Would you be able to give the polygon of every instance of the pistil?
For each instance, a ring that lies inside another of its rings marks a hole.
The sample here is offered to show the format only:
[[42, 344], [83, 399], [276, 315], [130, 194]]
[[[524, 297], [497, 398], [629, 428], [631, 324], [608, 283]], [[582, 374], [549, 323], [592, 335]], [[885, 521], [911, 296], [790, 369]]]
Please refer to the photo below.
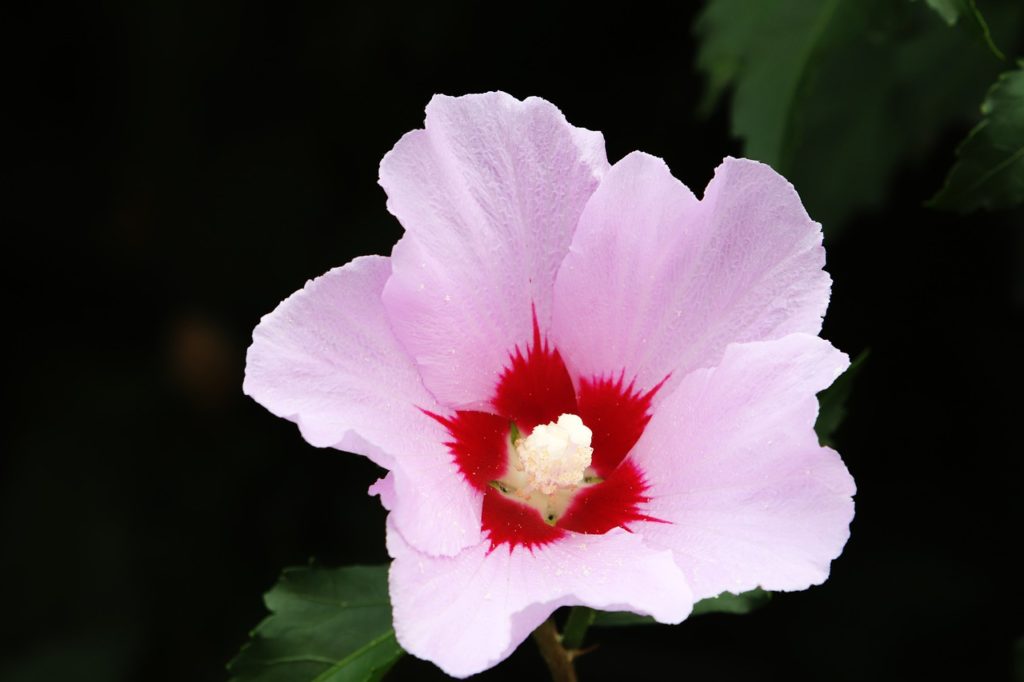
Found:
[[509, 466], [503, 478], [492, 482], [492, 486], [504, 494], [535, 508], [549, 524], [554, 524], [563, 513], [580, 487], [599, 482], [590, 468], [593, 451], [591, 446], [592, 432], [576, 414], [561, 414], [557, 421], [536, 426], [527, 438], [523, 438], [516, 428], [512, 426], [509, 453]]

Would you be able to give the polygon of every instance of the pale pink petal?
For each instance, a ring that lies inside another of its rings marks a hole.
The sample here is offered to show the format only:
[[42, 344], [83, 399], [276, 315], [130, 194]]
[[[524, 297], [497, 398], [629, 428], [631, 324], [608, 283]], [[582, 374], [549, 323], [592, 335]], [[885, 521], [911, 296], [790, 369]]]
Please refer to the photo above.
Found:
[[792, 332], [818, 333], [829, 298], [830, 278], [822, 269], [825, 260], [820, 226], [809, 219], [793, 187], [769, 167], [753, 161], [728, 158], [718, 168], [701, 201], [672, 176], [662, 160], [637, 152], [622, 159], [610, 170], [587, 205], [555, 285], [553, 339], [575, 376], [616, 375], [624, 369], [627, 379], [638, 378], [637, 387], [650, 388], [672, 373], [669, 386], [694, 368], [714, 366], [729, 343], [778, 338]]
[[627, 610], [653, 616], [661, 622], [678, 623], [689, 614], [692, 606], [691, 592], [670, 552], [650, 550], [637, 536], [618, 529], [602, 536], [575, 535], [534, 550], [501, 546], [488, 553], [488, 541], [467, 549], [455, 557], [433, 558], [415, 552], [389, 522], [388, 551], [394, 558], [390, 571], [390, 589], [397, 639], [406, 651], [437, 664], [445, 673], [463, 678], [489, 668], [505, 658], [559, 606], [581, 604], [605, 610]]
[[393, 474], [389, 472], [388, 474], [374, 482], [367, 491], [369, 495], [379, 497], [382, 505], [386, 510], [391, 511], [395, 506], [397, 501]]
[[[446, 448], [441, 443], [448, 438], [446, 434], [441, 440], [421, 446], [425, 456], [402, 458], [393, 470], [394, 500], [390, 515], [405, 538], [420, 551], [429, 554], [447, 556], [452, 555], [478, 542], [481, 537], [481, 516], [483, 495], [466, 481]], [[382, 503], [387, 503], [382, 494]]]
[[728, 346], [718, 368], [697, 370], [681, 380], [675, 391], [664, 398], [630, 456], [646, 474], [651, 500], [645, 512], [665, 523], [641, 523], [632, 528], [650, 545], [671, 549], [699, 599], [727, 591], [738, 592], [759, 586], [771, 590], [799, 590], [827, 579], [831, 560], [839, 555], [848, 537], [853, 511], [854, 482], [837, 453], [819, 446], [813, 427], [817, 413], [816, 393], [827, 387], [849, 364], [846, 356], [818, 337], [798, 333], [777, 340]]
[[451, 556], [481, 539], [480, 522], [482, 495], [463, 480], [461, 475], [448, 467], [437, 466], [424, 458], [409, 460], [405, 460], [394, 470], [370, 486], [368, 494], [379, 497], [383, 507], [391, 512], [390, 519], [409, 542], [426, 554]]
[[428, 105], [425, 129], [408, 132], [382, 160], [379, 181], [388, 194], [388, 208], [407, 230], [392, 254], [393, 275], [383, 294], [396, 333], [417, 362], [426, 385], [443, 404], [459, 407], [480, 406], [491, 398], [497, 378], [515, 345], [531, 340], [533, 306], [543, 329], [547, 328], [551, 313], [551, 292], [556, 272], [566, 253], [579, 215], [607, 166], [601, 134], [572, 127], [555, 106], [537, 97], [520, 101], [502, 92], [454, 98], [436, 95]]
[[[263, 318], [254, 331], [247, 358], [243, 390], [273, 413], [297, 423], [305, 439], [315, 446], [336, 448], [361, 454], [395, 473], [400, 500], [393, 513], [407, 539], [425, 552], [451, 554], [479, 540], [481, 496], [463, 480], [443, 443], [448, 438], [444, 428], [420, 409], [440, 410], [422, 384], [415, 366], [392, 333], [379, 295], [390, 273], [389, 260], [381, 257], [363, 257], [311, 281]], [[443, 508], [435, 502], [439, 498], [447, 500]]]

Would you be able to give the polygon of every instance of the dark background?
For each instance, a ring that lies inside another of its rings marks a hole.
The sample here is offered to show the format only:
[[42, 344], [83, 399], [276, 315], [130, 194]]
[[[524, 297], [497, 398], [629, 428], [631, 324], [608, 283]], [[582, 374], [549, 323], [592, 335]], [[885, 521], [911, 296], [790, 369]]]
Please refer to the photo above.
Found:
[[[225, 665], [264, 613], [260, 598], [283, 567], [316, 558], [327, 564], [384, 562], [383, 511], [364, 491], [380, 472], [362, 458], [306, 445], [293, 425], [274, 417], [240, 393], [245, 349], [258, 318], [310, 278], [363, 253], [387, 254], [401, 233], [376, 182], [378, 161], [404, 132], [422, 125], [423, 108], [433, 93], [459, 94], [495, 89], [550, 99], [577, 125], [603, 131], [612, 162], [637, 148], [665, 158], [676, 175], [699, 193], [724, 155], [741, 153], [722, 110], [708, 121], [692, 115], [703, 86], [693, 67], [692, 17], [518, 5], [504, 7], [321, 3], [273, 8], [241, 2], [124, 3], [37, 8], [7, 27], [18, 47], [4, 91], [14, 94], [4, 252], [8, 407], [0, 463], [0, 680], [223, 680]], [[928, 159], [902, 168], [883, 209], [860, 215], [826, 247], [835, 293], [823, 334], [852, 355], [869, 346], [872, 352], [836, 441], [860, 488], [851, 539], [825, 586], [778, 597], [751, 616], [706, 615], [673, 627], [591, 632], [602, 650], [578, 663], [583, 680], [621, 679], [631, 671], [686, 679], [851, 680], [1009, 677], [1012, 640], [1022, 633], [1019, 583], [1021, 444], [1022, 220], [1019, 212], [960, 217], [926, 211], [919, 204], [940, 185], [956, 142], [972, 124], [967, 119], [938, 141]], [[529, 641], [508, 661], [481, 678], [543, 679], [545, 671]], [[434, 666], [406, 657], [393, 672], [394, 679], [440, 679]]]

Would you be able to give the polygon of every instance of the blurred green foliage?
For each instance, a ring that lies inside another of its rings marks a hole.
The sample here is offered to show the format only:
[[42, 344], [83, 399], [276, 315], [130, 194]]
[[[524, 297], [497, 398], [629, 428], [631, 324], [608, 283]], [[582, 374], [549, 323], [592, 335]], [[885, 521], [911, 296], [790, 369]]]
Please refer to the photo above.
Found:
[[938, 13], [949, 26], [954, 26], [962, 19], [984, 44], [1000, 59], [1005, 59], [1004, 55], [994, 42], [987, 22], [977, 7], [975, 0], [926, 0], [927, 4]]
[[[696, 61], [709, 86], [702, 108], [706, 113], [730, 90], [731, 132], [743, 141], [745, 155], [768, 163], [794, 183], [812, 216], [822, 223], [829, 239], [857, 213], [876, 208], [887, 199], [895, 175], [905, 164], [923, 159], [950, 128], [970, 119], [987, 86], [1003, 66], [968, 30], [951, 30], [923, 4], [885, 0], [767, 0], [753, 4], [742, 0], [710, 0], [694, 25], [700, 44]], [[985, 7], [1003, 42], [1018, 39], [1024, 4], [1007, 1]], [[972, 4], [932, 3], [949, 22], [968, 10], [981, 21]]]

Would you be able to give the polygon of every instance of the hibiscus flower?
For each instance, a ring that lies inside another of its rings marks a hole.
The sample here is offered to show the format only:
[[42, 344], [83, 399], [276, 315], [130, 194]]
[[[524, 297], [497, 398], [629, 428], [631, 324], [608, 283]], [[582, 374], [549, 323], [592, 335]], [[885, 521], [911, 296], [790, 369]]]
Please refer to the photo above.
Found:
[[397, 639], [406, 650], [456, 676], [472, 675], [502, 660], [559, 606], [574, 605], [649, 615], [663, 623], [679, 623], [698, 599], [751, 589], [800, 590], [823, 581], [848, 538], [855, 486], [840, 457], [815, 437], [816, 395], [847, 368], [848, 358], [818, 336], [830, 293], [820, 226], [809, 218], [792, 186], [765, 164], [726, 158], [699, 200], [657, 158], [636, 152], [609, 166], [601, 134], [571, 126], [551, 102], [489, 93], [453, 98], [436, 95], [427, 106], [425, 129], [410, 131], [383, 159], [379, 173], [389, 209], [406, 229], [390, 257], [362, 257], [311, 281], [261, 320], [248, 353], [244, 391], [276, 414], [296, 422], [308, 443], [363, 454], [389, 472], [371, 488], [388, 510], [389, 583]]

